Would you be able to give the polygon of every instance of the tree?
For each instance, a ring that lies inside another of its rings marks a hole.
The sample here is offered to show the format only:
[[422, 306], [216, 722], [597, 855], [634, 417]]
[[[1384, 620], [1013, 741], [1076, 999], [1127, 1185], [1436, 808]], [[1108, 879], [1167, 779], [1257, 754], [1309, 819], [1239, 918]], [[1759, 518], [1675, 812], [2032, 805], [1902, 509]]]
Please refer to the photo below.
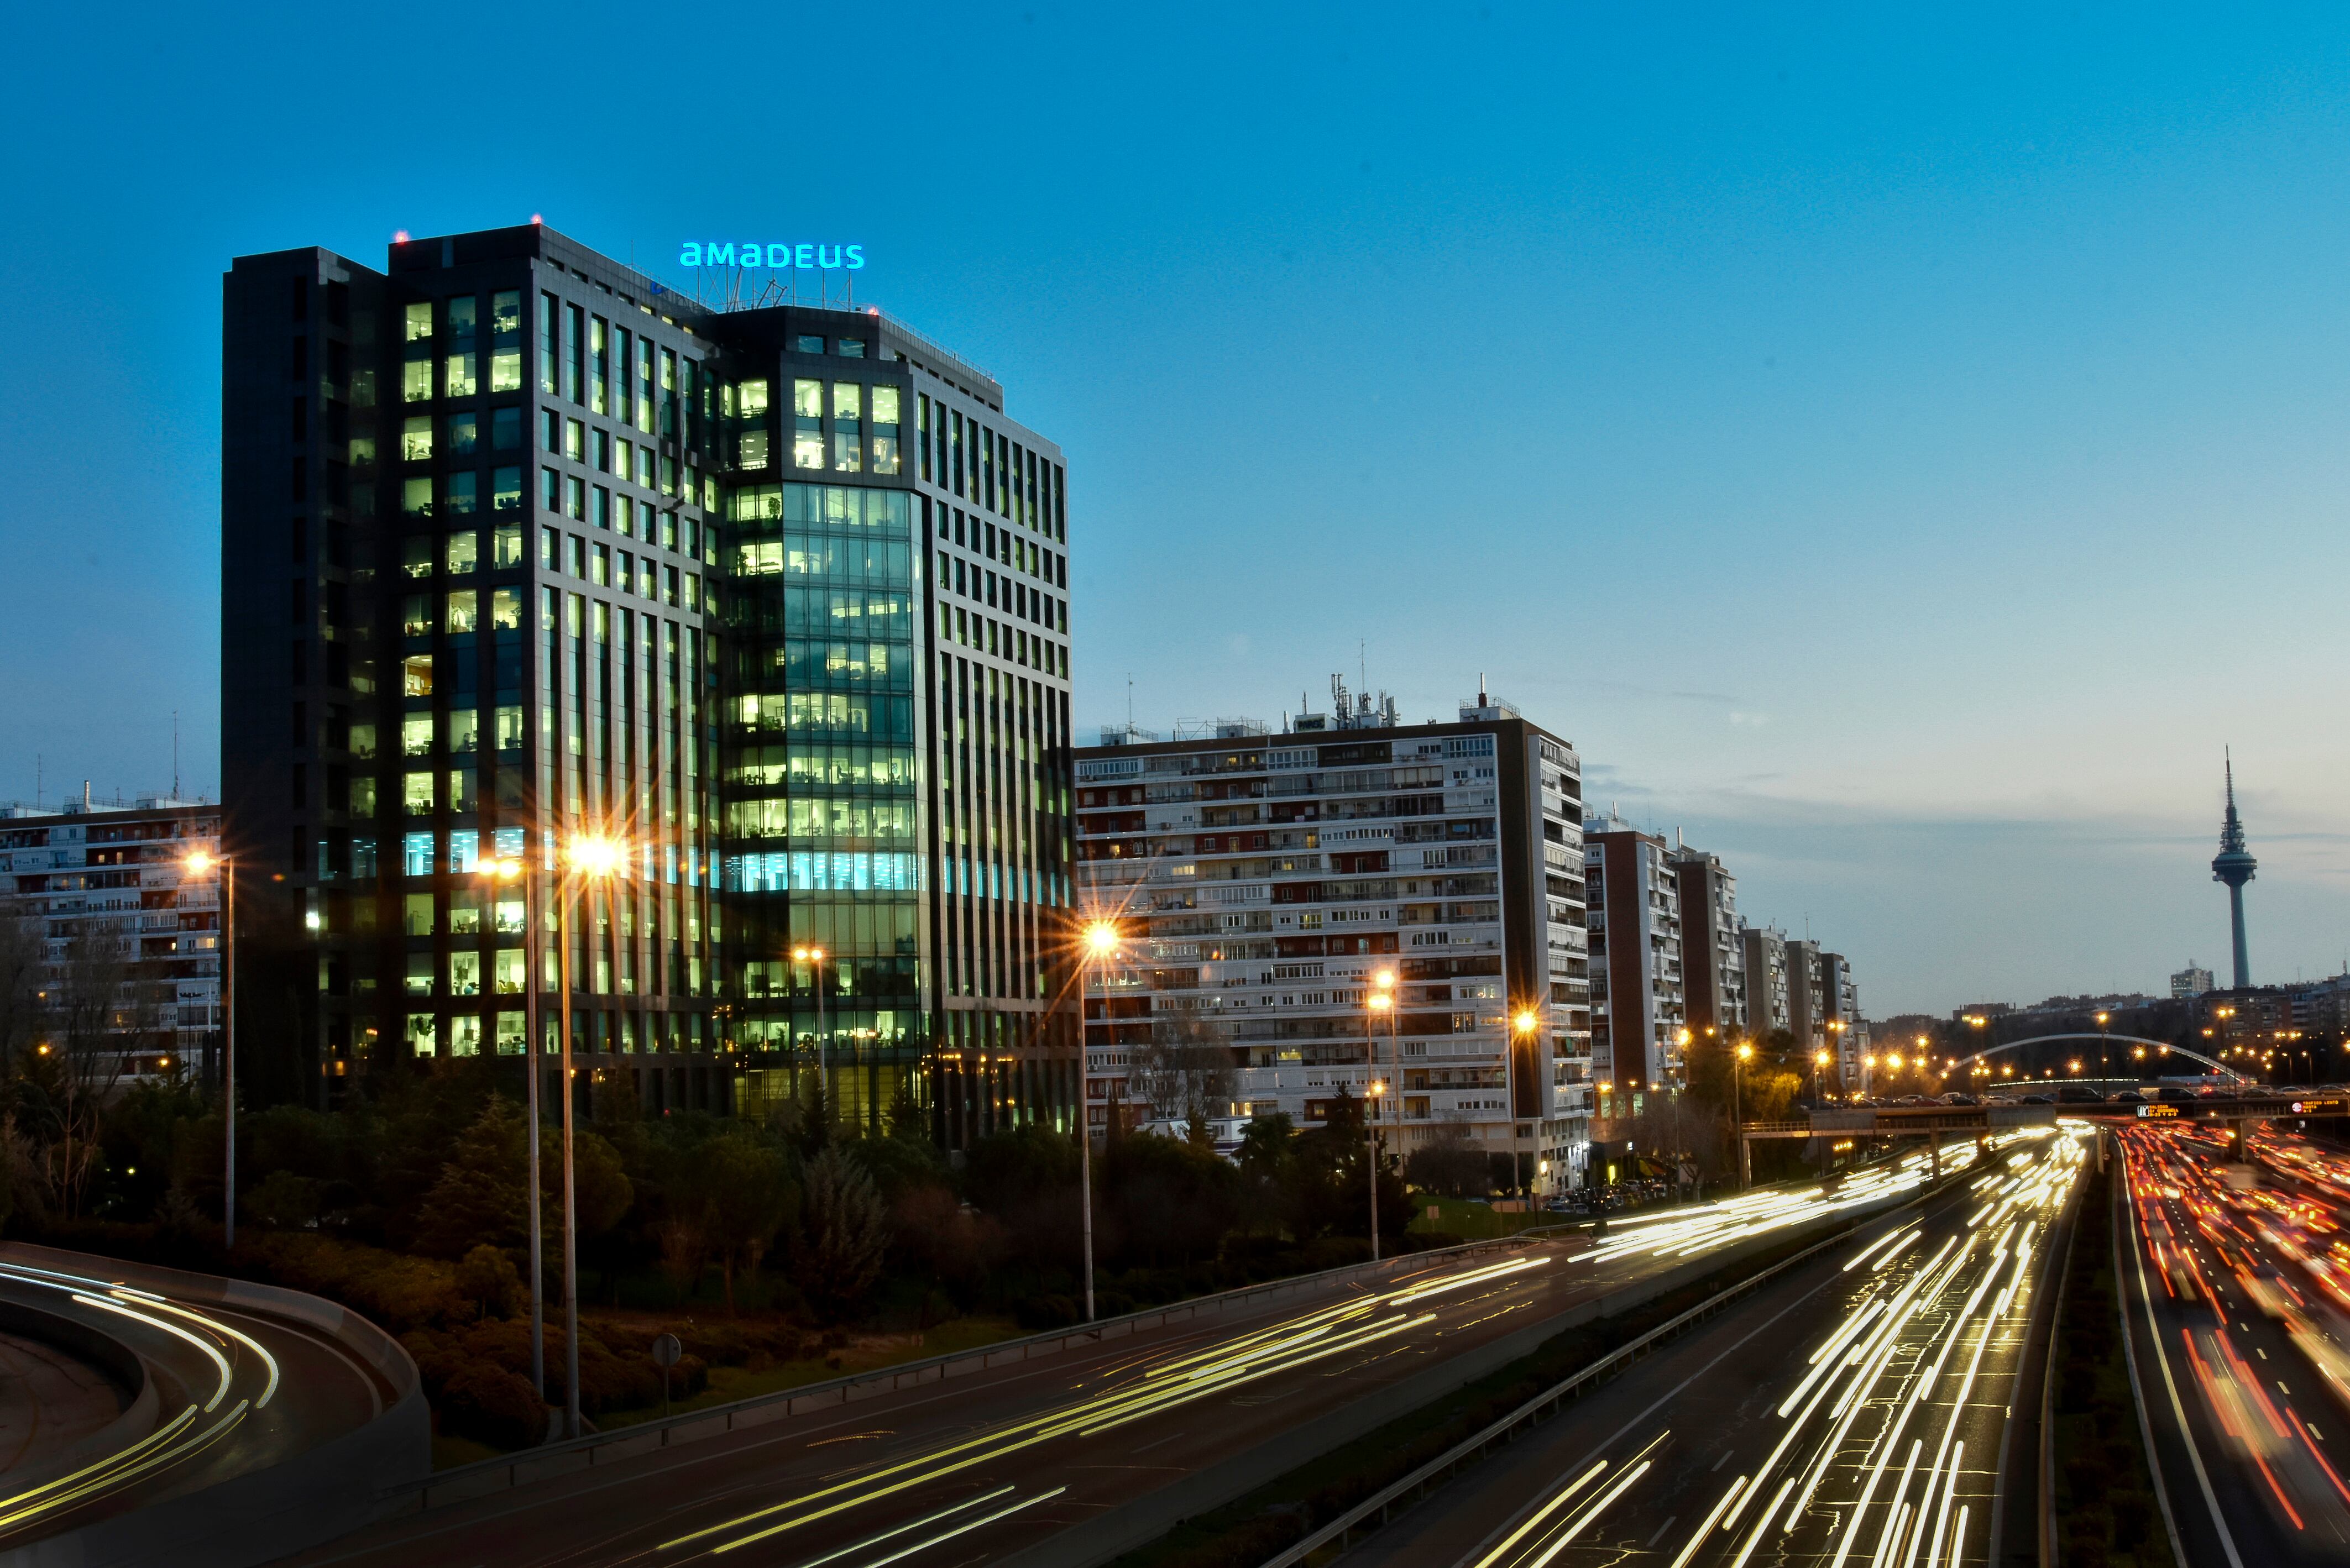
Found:
[[96, 1171], [104, 1105], [119, 1084], [130, 1059], [151, 1045], [157, 1023], [152, 998], [141, 992], [136, 979], [132, 944], [109, 924], [88, 918], [76, 925], [66, 944], [63, 960], [47, 978], [41, 1041], [24, 1064], [20, 1101], [30, 1113], [26, 1130], [42, 1149], [51, 1186], [67, 1218], [78, 1214], [89, 1181]]
[[1207, 1120], [1230, 1105], [1235, 1085], [1232, 1045], [1222, 1031], [1191, 1014], [1155, 1022], [1150, 1041], [1135, 1052], [1128, 1079], [1149, 1102], [1155, 1118], [1171, 1120], [1180, 1116], [1196, 1140], [1207, 1137]]
[[457, 1142], [417, 1217], [416, 1247], [429, 1255], [461, 1258], [479, 1243], [506, 1248], [523, 1244], [527, 1228], [525, 1150], [526, 1128], [509, 1100], [494, 1096]]
[[1214, 1256], [1225, 1236], [1240, 1226], [1243, 1178], [1235, 1167], [1191, 1141], [1146, 1135], [1123, 1138], [1103, 1159], [1103, 1205], [1109, 1221], [1109, 1252], [1156, 1266]]
[[1469, 1140], [1465, 1126], [1453, 1124], [1442, 1128], [1437, 1139], [1410, 1152], [1405, 1162], [1406, 1176], [1412, 1187], [1442, 1196], [1461, 1199], [1488, 1197], [1493, 1189], [1493, 1172], [1489, 1152]]
[[44, 922], [34, 918], [0, 913], [0, 1073], [12, 1067], [19, 1052], [30, 1048], [42, 1031], [46, 1003], [43, 986], [46, 952]]
[[460, 1262], [456, 1274], [457, 1290], [485, 1317], [512, 1317], [524, 1298], [521, 1277], [509, 1252], [486, 1242], [472, 1248]]
[[837, 1319], [854, 1307], [879, 1277], [889, 1240], [888, 1218], [868, 1178], [841, 1148], [827, 1147], [806, 1167], [803, 1224], [795, 1253], [795, 1281], [814, 1309], [823, 1317]]
[[734, 1278], [739, 1268], [754, 1273], [779, 1229], [789, 1220], [797, 1198], [784, 1156], [746, 1131], [736, 1130], [705, 1140], [688, 1156], [682, 1201], [699, 1211], [702, 1235], [718, 1254], [727, 1311], [735, 1314]]

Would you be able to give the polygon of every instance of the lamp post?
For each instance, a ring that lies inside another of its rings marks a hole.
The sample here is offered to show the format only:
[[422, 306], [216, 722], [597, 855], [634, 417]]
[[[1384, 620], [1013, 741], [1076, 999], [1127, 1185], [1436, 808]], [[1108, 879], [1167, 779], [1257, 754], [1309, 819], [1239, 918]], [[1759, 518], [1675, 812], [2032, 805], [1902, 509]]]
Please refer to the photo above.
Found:
[[1814, 1101], [1819, 1099], [1821, 1092], [1820, 1086], [1822, 1074], [1829, 1063], [1830, 1054], [1824, 1049], [1814, 1054]]
[[[1084, 1084], [1087, 1050], [1084, 1040], [1083, 999], [1081, 995], [1080, 1018], [1081, 1075], [1078, 1126], [1081, 1158], [1081, 1236], [1085, 1311], [1087, 1323], [1095, 1320], [1095, 1303], [1090, 1158], [1091, 1132], [1089, 1098]], [[1099, 982], [1101, 966], [1116, 954], [1121, 938], [1116, 922], [1098, 919], [1087, 924], [1083, 934], [1089, 981]]]
[[198, 849], [187, 857], [183, 866], [196, 876], [218, 868], [223, 899], [222, 939], [223, 1076], [222, 1080], [224, 1128], [224, 1248], [234, 1249], [235, 1220], [235, 1099], [234, 1085], [234, 1057], [235, 1036], [234, 947], [234, 858]]
[[[577, 888], [568, 879], [558, 901], [560, 1043], [560, 1075], [562, 1085], [563, 1239], [567, 1346], [567, 1436], [576, 1439], [582, 1432], [579, 1374], [576, 1206], [574, 1044], [572, 1010], [570, 916]], [[575, 838], [567, 857], [578, 881], [599, 881], [616, 875], [625, 860], [621, 846], [605, 837]]]
[[[1532, 1008], [1523, 1008], [1515, 1012], [1512, 1020], [1512, 1045], [1509, 1059], [1513, 1068], [1516, 1060], [1518, 1041], [1532, 1036], [1540, 1028], [1540, 1015]], [[1513, 1179], [1522, 1197], [1531, 1200], [1531, 1170], [1523, 1183], [1519, 1179], [1519, 1156], [1516, 1110], [1513, 1086], [1511, 1092], [1511, 1150], [1513, 1158]]]
[[541, 1166], [541, 1044], [537, 1022], [537, 995], [541, 976], [536, 952], [537, 928], [533, 913], [530, 879], [525, 860], [518, 858], [488, 861], [482, 874], [494, 882], [516, 882], [523, 901], [525, 1051], [526, 1066], [527, 1178], [530, 1196], [528, 1223], [531, 1376], [533, 1386], [543, 1404], [545, 1397], [543, 1194]]
[[[1742, 1064], [1753, 1055], [1753, 1046], [1749, 1043], [1741, 1043], [1735, 1049], [1733, 1055], [1733, 1131], [1738, 1133], [1743, 1143], [1742, 1126], [1742, 1112], [1741, 1107]], [[1742, 1191], [1747, 1185], [1747, 1161], [1742, 1147], [1740, 1165]]]
[[828, 1035], [826, 1029], [825, 1001], [823, 987], [823, 966], [827, 955], [823, 948], [813, 946], [800, 946], [791, 950], [794, 960], [813, 965], [812, 981], [816, 1000], [816, 1034], [819, 1056], [819, 1085], [821, 1104], [827, 1128], [834, 1118], [831, 1101], [831, 1086], [828, 1069]]
[[1366, 996], [1366, 1038], [1367, 1068], [1366, 1088], [1367, 1182], [1369, 1195], [1370, 1261], [1379, 1262], [1379, 1246], [1377, 1183], [1379, 1168], [1378, 1140], [1378, 1108], [1386, 1088], [1378, 1075], [1373, 1022], [1382, 1012], [1392, 1017], [1394, 996], [1389, 989], [1393, 976], [1384, 971], [1375, 977], [1375, 989]]

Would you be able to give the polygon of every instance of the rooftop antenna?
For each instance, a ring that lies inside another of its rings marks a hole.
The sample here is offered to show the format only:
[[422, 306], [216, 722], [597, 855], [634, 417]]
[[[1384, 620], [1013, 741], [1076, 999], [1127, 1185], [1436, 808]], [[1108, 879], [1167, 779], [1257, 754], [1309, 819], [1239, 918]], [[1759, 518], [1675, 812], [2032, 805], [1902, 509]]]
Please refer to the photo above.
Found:
[[1128, 711], [1128, 722], [1129, 732], [1132, 728], [1134, 722], [1133, 703], [1133, 679], [1129, 671], [1127, 679]]
[[[37, 811], [42, 802], [43, 794], [43, 754], [36, 753], [36, 807]], [[2350, 972], [2350, 958], [2345, 958], [2345, 972]]]
[[1489, 705], [1486, 677], [1485, 672], [1480, 671], [1478, 706], [1482, 708]]
[[178, 712], [176, 709], [172, 712], [172, 759], [173, 764], [172, 794], [175, 801], [181, 797], [181, 780], [179, 753], [180, 735]]

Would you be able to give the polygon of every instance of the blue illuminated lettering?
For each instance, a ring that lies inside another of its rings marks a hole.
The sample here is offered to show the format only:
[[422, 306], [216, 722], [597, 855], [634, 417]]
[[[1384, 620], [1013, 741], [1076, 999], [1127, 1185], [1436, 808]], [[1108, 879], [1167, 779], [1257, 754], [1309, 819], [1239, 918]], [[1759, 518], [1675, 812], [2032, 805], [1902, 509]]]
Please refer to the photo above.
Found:
[[858, 270], [868, 265], [862, 244], [852, 244], [745, 241], [731, 242], [681, 242], [679, 265], [684, 267], [742, 267], [772, 269]]

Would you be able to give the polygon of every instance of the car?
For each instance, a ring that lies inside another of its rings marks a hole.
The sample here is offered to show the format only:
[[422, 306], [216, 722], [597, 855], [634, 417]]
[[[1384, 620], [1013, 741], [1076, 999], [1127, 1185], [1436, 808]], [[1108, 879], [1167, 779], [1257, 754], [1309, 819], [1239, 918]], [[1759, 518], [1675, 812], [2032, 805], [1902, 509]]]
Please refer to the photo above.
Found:
[[1954, 1091], [1943, 1095], [1939, 1098], [1939, 1104], [1953, 1106], [1974, 1106], [1982, 1104], [1976, 1096], [1963, 1092]]
[[2027, 1105], [2050, 1105], [2055, 1103], [2050, 1096], [2039, 1094], [2030, 1094], [2022, 1096], [2021, 1103]]
[[2108, 1103], [2127, 1104], [2147, 1104], [2147, 1096], [2134, 1090], [2121, 1090], [2107, 1096]]
[[2058, 1104], [2092, 1104], [2100, 1103], [2101, 1097], [2097, 1091], [2082, 1085], [2067, 1085], [2058, 1089], [2055, 1099]]

